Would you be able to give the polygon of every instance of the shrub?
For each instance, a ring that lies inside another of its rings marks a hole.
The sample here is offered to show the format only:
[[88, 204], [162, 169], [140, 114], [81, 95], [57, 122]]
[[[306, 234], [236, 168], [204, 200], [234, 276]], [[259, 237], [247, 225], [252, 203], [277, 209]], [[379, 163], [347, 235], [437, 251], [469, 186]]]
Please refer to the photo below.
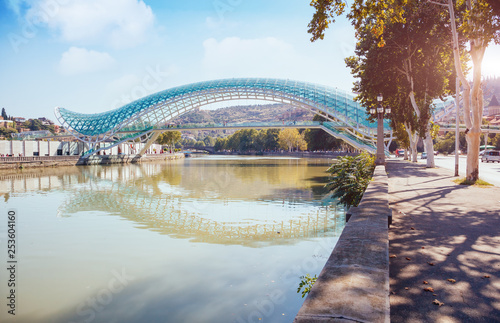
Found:
[[364, 152], [355, 157], [347, 156], [338, 158], [330, 167], [327, 171], [331, 174], [331, 181], [326, 186], [326, 188], [333, 192], [332, 197], [339, 199], [339, 202], [347, 206], [357, 206], [361, 200], [362, 196], [370, 181], [374, 170], [375, 164], [374, 162], [375, 158], [367, 153]]

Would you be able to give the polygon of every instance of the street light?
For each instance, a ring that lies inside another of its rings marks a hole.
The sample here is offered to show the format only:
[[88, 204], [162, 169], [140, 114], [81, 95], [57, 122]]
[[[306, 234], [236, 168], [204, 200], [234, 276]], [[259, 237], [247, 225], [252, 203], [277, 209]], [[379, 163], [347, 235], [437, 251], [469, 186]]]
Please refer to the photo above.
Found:
[[376, 165], [385, 165], [384, 139], [384, 134], [383, 123], [384, 115], [391, 113], [391, 109], [389, 106], [385, 107], [382, 105], [383, 97], [381, 93], [377, 96], [378, 106], [370, 108], [370, 114], [377, 115], [377, 145], [376, 162], [375, 160]]

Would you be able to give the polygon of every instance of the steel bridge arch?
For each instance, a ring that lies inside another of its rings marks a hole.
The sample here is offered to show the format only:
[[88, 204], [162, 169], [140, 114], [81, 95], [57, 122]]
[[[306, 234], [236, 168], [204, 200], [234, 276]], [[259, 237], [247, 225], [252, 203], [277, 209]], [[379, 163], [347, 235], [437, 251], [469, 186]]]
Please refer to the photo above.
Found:
[[131, 139], [140, 138], [144, 141], [153, 142], [166, 122], [197, 108], [214, 103], [233, 100], [259, 100], [283, 103], [306, 109], [323, 116], [329, 120], [342, 123], [344, 129], [350, 136], [354, 136], [363, 141], [372, 142], [376, 136], [376, 128], [365, 119], [366, 110], [355, 101], [353, 94], [335, 88], [317, 84], [297, 81], [265, 78], [239, 78], [237, 79], [225, 79], [201, 82], [175, 87], [152, 94], [111, 111], [94, 114], [84, 114], [70, 111], [59, 107], [55, 107], [55, 115], [60, 124], [78, 139], [90, 145], [90, 154], [103, 149], [96, 149], [99, 143], [106, 142], [113, 142], [112, 146]]

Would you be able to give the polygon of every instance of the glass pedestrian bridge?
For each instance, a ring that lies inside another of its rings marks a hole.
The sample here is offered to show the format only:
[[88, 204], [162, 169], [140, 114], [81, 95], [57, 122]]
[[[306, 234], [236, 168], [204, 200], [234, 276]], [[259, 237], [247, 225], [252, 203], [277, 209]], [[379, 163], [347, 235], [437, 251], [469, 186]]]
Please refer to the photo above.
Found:
[[[74, 112], [59, 107], [55, 108], [56, 119], [75, 137], [88, 144], [90, 149], [84, 156], [88, 156], [101, 150], [108, 149], [121, 143], [139, 138], [142, 142], [146, 142], [146, 148], [155, 141], [160, 133], [169, 130], [180, 130], [184, 128], [176, 129], [168, 128], [167, 124], [173, 119], [200, 107], [224, 101], [239, 100], [261, 100], [282, 103], [306, 109], [322, 116], [331, 121], [316, 126], [360, 149], [375, 152], [376, 124], [366, 120], [366, 110], [355, 101], [353, 94], [330, 87], [317, 84], [289, 80], [262, 78], [240, 78], [208, 81], [184, 85], [158, 92], [137, 100], [114, 110], [95, 114], [86, 114]], [[387, 122], [384, 122], [386, 143], [392, 141], [392, 133]], [[263, 123], [252, 125], [255, 128], [271, 127]], [[199, 125], [198, 130], [207, 129], [205, 125]], [[296, 124], [287, 126], [303, 127], [307, 125]], [[272, 127], [280, 128], [284, 126], [277, 123]], [[100, 148], [100, 143], [106, 143], [106, 147]]]

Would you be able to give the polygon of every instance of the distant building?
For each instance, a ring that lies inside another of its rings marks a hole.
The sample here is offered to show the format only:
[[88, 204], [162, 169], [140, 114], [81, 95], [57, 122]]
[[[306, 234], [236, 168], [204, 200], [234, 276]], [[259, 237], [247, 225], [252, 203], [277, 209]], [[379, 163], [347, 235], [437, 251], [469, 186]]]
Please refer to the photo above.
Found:
[[0, 116], [0, 127], [10, 128], [14, 128], [14, 122], [10, 120], [4, 120], [3, 117]]
[[489, 105], [484, 109], [483, 114], [485, 116], [490, 117], [500, 115], [500, 104], [497, 99], [495, 95], [493, 95], [492, 99]]
[[37, 119], [41, 121], [43, 125], [52, 125], [55, 123], [49, 119], [48, 119], [44, 117], [40, 117]]
[[32, 130], [28, 128], [18, 127], [16, 128], [19, 133], [24, 132], [28, 132]]
[[12, 119], [16, 122], [21, 123], [26, 121], [27, 120], [23, 117], [15, 117]]

